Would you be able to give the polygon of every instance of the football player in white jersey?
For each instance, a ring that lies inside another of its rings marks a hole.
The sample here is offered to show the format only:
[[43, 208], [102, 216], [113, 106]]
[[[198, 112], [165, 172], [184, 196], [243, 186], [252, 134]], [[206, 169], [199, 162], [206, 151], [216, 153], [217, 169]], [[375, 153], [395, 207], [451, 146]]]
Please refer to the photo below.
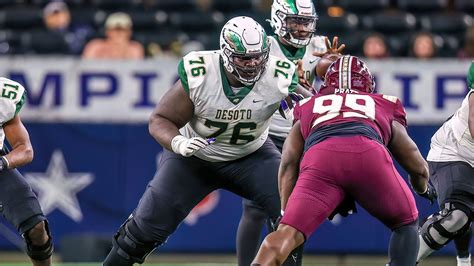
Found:
[[151, 116], [149, 124], [150, 134], [165, 148], [159, 163], [157, 173], [149, 184], [134, 212], [120, 228], [113, 238], [113, 247], [102, 265], [109, 266], [130, 266], [136, 263], [143, 263], [146, 257], [151, 251], [165, 242], [192, 209], [196, 205], [207, 195], [214, 190], [222, 188], [255, 201], [264, 208], [269, 218], [276, 219], [280, 214], [280, 204], [277, 180], [280, 157], [278, 150], [268, 137], [268, 129], [272, 115], [279, 107], [281, 100], [287, 97], [297, 86], [298, 78], [295, 65], [289, 60], [269, 55], [269, 42], [266, 34], [259, 24], [249, 17], [237, 17], [228, 21], [223, 27], [220, 37], [220, 50], [192, 52], [184, 56], [178, 67], [179, 79], [171, 89], [164, 95]]
[[[33, 266], [47, 266], [51, 265], [51, 257], [53, 250], [53, 245], [47, 221], [42, 211], [36, 196], [32, 191], [30, 186], [16, 168], [27, 164], [31, 162], [33, 158], [33, 150], [28, 133], [20, 118], [19, 113], [24, 103], [26, 96], [26, 91], [22, 85], [6, 78], [0, 78], [0, 192], [0, 211], [7, 221], [14, 225], [22, 236], [26, 243], [26, 250]], [[8, 151], [4, 144], [5, 138], [12, 149]]]
[[[315, 67], [321, 55], [327, 52], [329, 47], [325, 36], [315, 36], [316, 24], [318, 17], [312, 0], [274, 0], [272, 6], [270, 23], [274, 31], [275, 35], [269, 36], [270, 46], [270, 54], [276, 56], [286, 58], [296, 64], [301, 72], [300, 82], [308, 89], [312, 90], [311, 85], [315, 78]], [[243, 199], [243, 212], [238, 228], [236, 241], [237, 247], [237, 255], [239, 263], [243, 265], [250, 265], [259, 248], [261, 232], [266, 220], [265, 211], [257, 204], [247, 199]], [[292, 120], [284, 118], [277, 110], [273, 116], [270, 126], [269, 135], [271, 139], [281, 152], [284, 141], [292, 126]], [[296, 265], [301, 265], [301, 256], [297, 254], [293, 255], [297, 260]], [[330, 51], [332, 53], [339, 53], [345, 47], [342, 44], [338, 51], [337, 49]], [[307, 91], [304, 97], [308, 97], [312, 95], [311, 91]], [[337, 36], [333, 47], [337, 48]]]
[[438, 201], [441, 211], [430, 216], [420, 229], [420, 247], [417, 260], [421, 261], [434, 251], [440, 249], [453, 239], [457, 250], [457, 266], [471, 266], [470, 244], [472, 236], [471, 224], [473, 219], [474, 209], [474, 61], [470, 67], [467, 79], [467, 84], [470, 90], [457, 111], [441, 127], [432, 137], [430, 150], [427, 158], [429, 166], [430, 177], [438, 194]]
[[[325, 36], [315, 36], [316, 24], [318, 17], [312, 0], [274, 0], [272, 6], [270, 23], [274, 31], [275, 35], [269, 37], [271, 45], [270, 54], [280, 57], [284, 57], [296, 64], [300, 60], [304, 77], [311, 85], [315, 78], [315, 68], [319, 58], [313, 54], [326, 52]], [[292, 126], [291, 122], [284, 118], [277, 112], [274, 116], [270, 128], [270, 136], [280, 150], [287, 135]]]

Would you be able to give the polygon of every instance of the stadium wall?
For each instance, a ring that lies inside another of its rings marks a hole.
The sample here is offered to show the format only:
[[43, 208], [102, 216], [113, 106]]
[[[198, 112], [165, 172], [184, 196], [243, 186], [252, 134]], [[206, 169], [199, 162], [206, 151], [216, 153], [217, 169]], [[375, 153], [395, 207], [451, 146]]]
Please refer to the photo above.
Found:
[[[163, 58], [141, 62], [105, 61], [81, 61], [76, 59], [56, 58], [17, 57], [0, 59], [0, 74], [22, 83], [29, 92], [27, 102], [21, 114], [29, 131], [35, 150], [35, 161], [21, 170], [36, 192], [50, 220], [56, 243], [65, 235], [90, 233], [110, 237], [132, 211], [156, 169], [156, 160], [163, 149], [148, 135], [147, 120], [155, 104], [177, 78], [177, 60], [173, 58]], [[425, 156], [428, 152], [430, 138], [442, 122], [457, 109], [467, 90], [465, 79], [470, 61], [446, 60], [422, 61], [402, 60], [369, 61], [368, 65], [376, 77], [378, 92], [397, 96], [402, 100], [408, 113], [409, 131]], [[194, 210], [162, 249], [166, 251], [231, 252], [235, 250], [235, 234], [241, 211], [241, 202], [239, 198], [225, 191], [217, 191], [209, 196]], [[305, 250], [312, 252], [327, 253], [385, 253], [390, 233], [384, 226], [359, 208], [359, 214], [325, 223], [309, 242]], [[435, 211], [435, 207], [428, 204], [426, 200], [416, 197], [422, 218]], [[15, 248], [6, 238], [0, 237], [0, 249]], [[442, 252], [454, 253], [452, 246]]]

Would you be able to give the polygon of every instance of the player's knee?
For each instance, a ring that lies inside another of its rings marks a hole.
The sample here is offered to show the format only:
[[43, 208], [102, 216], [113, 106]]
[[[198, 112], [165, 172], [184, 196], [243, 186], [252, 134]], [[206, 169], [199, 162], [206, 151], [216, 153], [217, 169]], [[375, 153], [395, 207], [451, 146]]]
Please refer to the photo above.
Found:
[[38, 246], [42, 245], [46, 242], [48, 238], [48, 234], [45, 227], [45, 223], [44, 221], [35, 225], [34, 227], [27, 231], [27, 235], [32, 244]]
[[430, 216], [420, 229], [422, 238], [431, 249], [438, 250], [441, 248], [451, 240], [465, 233], [470, 228], [472, 220], [472, 214], [469, 208], [460, 203], [447, 203], [444, 209], [438, 213]]
[[30, 258], [37, 261], [41, 261], [46, 260], [50, 258], [53, 252], [53, 244], [48, 225], [47, 221], [42, 221], [37, 224], [27, 231], [23, 236], [25, 240], [27, 248], [27, 253]]
[[112, 249], [109, 255], [103, 265], [108, 266], [133, 265], [135, 263], [143, 263], [148, 255], [157, 247], [163, 243], [161, 242], [147, 242], [140, 240], [137, 232], [139, 231], [132, 219], [123, 225], [122, 225], [114, 236]]

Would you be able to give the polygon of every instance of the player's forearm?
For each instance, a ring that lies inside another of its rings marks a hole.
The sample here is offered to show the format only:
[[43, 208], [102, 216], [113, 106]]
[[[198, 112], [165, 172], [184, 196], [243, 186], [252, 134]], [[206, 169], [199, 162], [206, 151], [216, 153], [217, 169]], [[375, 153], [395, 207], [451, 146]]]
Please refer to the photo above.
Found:
[[409, 174], [409, 175], [422, 181], [419, 182], [427, 182], [429, 176], [427, 163], [421, 155], [418, 149], [416, 149], [410, 154], [405, 154], [405, 158], [398, 160], [400, 164]]
[[19, 144], [19, 145], [15, 147], [14, 146], [12, 151], [4, 157], [7, 159], [8, 163], [8, 168], [11, 169], [15, 168], [20, 167], [29, 163], [33, 160], [34, 154], [31, 144]]
[[149, 132], [152, 137], [163, 147], [169, 150], [172, 150], [171, 146], [171, 142], [174, 137], [180, 134], [179, 129], [174, 123], [169, 120], [158, 115], [154, 115], [150, 118], [149, 125]]
[[422, 194], [423, 193], [427, 190], [429, 178], [428, 180], [429, 173], [428, 170], [428, 166], [426, 165], [423, 172], [417, 175], [411, 175], [410, 173], [410, 182], [413, 188], [418, 194]]
[[412, 155], [405, 155], [404, 159], [397, 160], [400, 164], [408, 173], [410, 177], [410, 181], [413, 187], [416, 192], [422, 193], [426, 190], [429, 176], [429, 173], [427, 163], [422, 157], [417, 149], [415, 153], [415, 150]]
[[403, 150], [397, 149], [393, 146], [390, 150], [397, 161], [408, 173], [410, 177], [410, 181], [415, 191], [423, 193], [426, 190], [428, 182], [429, 174], [427, 162], [425, 160], [414, 143], [408, 142]]
[[280, 168], [278, 184], [279, 186], [279, 190], [281, 202], [281, 210], [285, 210], [288, 200], [293, 190], [297, 180], [298, 172], [298, 165], [286, 165], [282, 164]]

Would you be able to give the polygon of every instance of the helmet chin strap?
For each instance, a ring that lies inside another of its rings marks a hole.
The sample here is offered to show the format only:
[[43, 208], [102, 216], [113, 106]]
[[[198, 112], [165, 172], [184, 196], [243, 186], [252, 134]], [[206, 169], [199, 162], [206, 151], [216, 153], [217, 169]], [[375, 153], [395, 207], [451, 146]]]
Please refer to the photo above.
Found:
[[247, 82], [241, 78], [237, 71], [234, 67], [233, 69], [234, 69], [233, 71], [229, 71], [227, 67], [226, 70], [226, 76], [229, 82], [229, 85], [236, 87], [239, 87], [239, 85], [249, 86], [256, 82]]
[[236, 74], [237, 75], [234, 75], [238, 81], [247, 86], [249, 86], [253, 84], [258, 80], [257, 77], [261, 74], [257, 74], [253, 79], [255, 80], [249, 81], [247, 80], [242, 77], [238, 71], [239, 70], [235, 70]]
[[[288, 31], [287, 36], [290, 38], [288, 39], [285, 38], [285, 41], [289, 43], [289, 45], [291, 45], [297, 48], [301, 48], [307, 46], [309, 43], [312, 36], [312, 34], [308, 37], [304, 39], [300, 39], [293, 37], [291, 33], [289, 32]], [[298, 43], [299, 40], [302, 43]]]

